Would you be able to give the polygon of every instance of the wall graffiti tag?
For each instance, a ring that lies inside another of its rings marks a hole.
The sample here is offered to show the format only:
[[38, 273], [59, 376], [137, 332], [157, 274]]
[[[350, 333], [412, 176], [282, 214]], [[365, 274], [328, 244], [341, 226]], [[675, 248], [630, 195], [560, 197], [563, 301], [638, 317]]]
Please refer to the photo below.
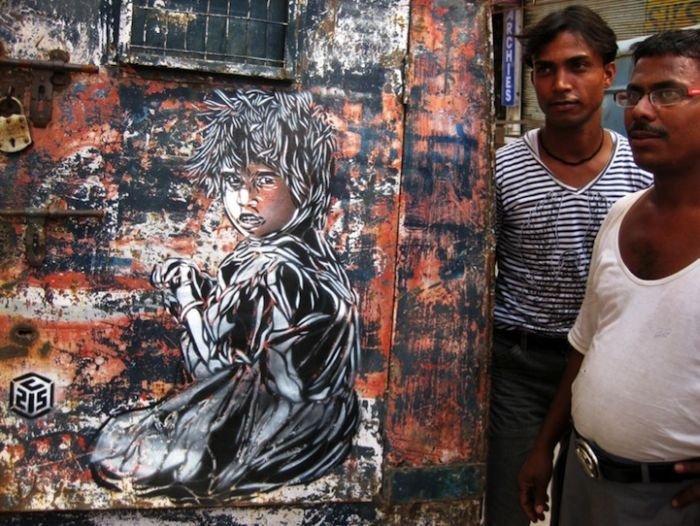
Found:
[[95, 481], [114, 490], [132, 488], [146, 496], [162, 495], [179, 500], [199, 502], [216, 501], [318, 479], [340, 463], [349, 453], [360, 419], [354, 384], [360, 352], [359, 326], [354, 291], [323, 231], [328, 209], [335, 148], [333, 129], [308, 93], [241, 91], [217, 92], [204, 102], [202, 140], [188, 163], [189, 174], [211, 194], [221, 199], [226, 215], [242, 238], [212, 277], [188, 258], [168, 258], [154, 266], [151, 278], [153, 286], [162, 291], [164, 305], [182, 327], [180, 346], [189, 382], [176, 393], [149, 407], [125, 411], [108, 419], [99, 432], [90, 457]]
[[28, 418], [37, 418], [51, 411], [54, 406], [54, 384], [52, 380], [36, 373], [27, 373], [12, 380], [10, 386], [10, 409], [21, 416]]

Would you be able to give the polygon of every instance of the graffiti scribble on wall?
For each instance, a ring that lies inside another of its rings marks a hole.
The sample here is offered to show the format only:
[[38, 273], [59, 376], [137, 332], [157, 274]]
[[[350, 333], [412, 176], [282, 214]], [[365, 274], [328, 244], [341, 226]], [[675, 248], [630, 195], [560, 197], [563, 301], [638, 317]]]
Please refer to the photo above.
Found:
[[117, 490], [130, 487], [144, 494], [199, 501], [222, 499], [316, 480], [342, 461], [348, 453], [359, 421], [358, 401], [353, 386], [360, 352], [355, 296], [346, 274], [323, 233], [330, 196], [330, 180], [333, 173], [334, 140], [332, 129], [308, 93], [250, 91], [218, 92], [204, 104], [203, 139], [189, 163], [189, 173], [212, 194], [221, 197], [228, 218], [243, 237], [233, 251], [224, 258], [215, 277], [206, 274], [188, 259], [170, 258], [157, 265], [152, 274], [152, 284], [163, 292], [165, 306], [182, 325], [181, 349], [191, 381], [177, 393], [148, 408], [125, 412], [109, 419], [98, 434], [91, 460], [96, 481]]

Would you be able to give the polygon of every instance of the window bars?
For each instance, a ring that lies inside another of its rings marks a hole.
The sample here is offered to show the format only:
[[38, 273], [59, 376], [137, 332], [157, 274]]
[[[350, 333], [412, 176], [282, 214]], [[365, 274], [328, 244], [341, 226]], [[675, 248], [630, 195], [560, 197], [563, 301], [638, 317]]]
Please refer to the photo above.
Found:
[[123, 27], [129, 27], [128, 48], [122, 57], [128, 62], [243, 74], [276, 78], [288, 78], [292, 72], [293, 44], [290, 20], [294, 2], [287, 0], [132, 0], [126, 7], [122, 15]]

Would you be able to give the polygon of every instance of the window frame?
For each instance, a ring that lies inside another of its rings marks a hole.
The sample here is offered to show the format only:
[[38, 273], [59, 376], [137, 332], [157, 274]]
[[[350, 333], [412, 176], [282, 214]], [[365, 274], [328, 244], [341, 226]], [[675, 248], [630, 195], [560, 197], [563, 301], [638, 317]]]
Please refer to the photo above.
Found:
[[149, 53], [139, 50], [133, 50], [131, 42], [134, 0], [122, 0], [119, 12], [119, 23], [117, 52], [116, 56], [118, 63], [139, 66], [150, 66], [193, 71], [207, 73], [227, 74], [278, 80], [294, 80], [297, 76], [299, 37], [299, 27], [298, 20], [301, 20], [306, 0], [287, 0], [288, 18], [284, 47], [283, 66], [279, 67], [267, 65], [249, 64], [242, 62], [214, 60], [202, 58], [174, 56], [168, 53], [167, 47], [164, 54]]

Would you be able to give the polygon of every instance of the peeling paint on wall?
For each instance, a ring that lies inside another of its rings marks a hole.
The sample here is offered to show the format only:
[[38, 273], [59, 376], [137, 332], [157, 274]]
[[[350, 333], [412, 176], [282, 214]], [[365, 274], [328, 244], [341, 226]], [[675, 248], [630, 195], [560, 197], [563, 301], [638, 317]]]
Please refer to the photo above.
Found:
[[[397, 273], [397, 319], [392, 359], [387, 431], [388, 465], [397, 467], [397, 477], [404, 465], [416, 466], [416, 473], [447, 463], [468, 473], [476, 480], [483, 479], [481, 465], [485, 448], [486, 369], [488, 361], [489, 321], [489, 275], [490, 179], [472, 177], [490, 170], [489, 129], [483, 126], [488, 122], [490, 109], [478, 103], [493, 98], [482, 66], [488, 55], [483, 33], [487, 14], [480, 2], [440, 3], [412, 1], [412, 52], [404, 156], [404, 205]], [[446, 484], [444, 492], [464, 491], [466, 487], [454, 488]], [[482, 21], [468, 26], [463, 20]]]
[[100, 21], [99, 3], [74, 3], [66, 1], [57, 1], [45, 2], [41, 0], [6, 0], [0, 13], [0, 38], [12, 51], [12, 58], [28, 58], [33, 59], [55, 49], [68, 51], [72, 63], [99, 64], [108, 42], [108, 29], [104, 24], [95, 22]]
[[398, 93], [403, 80], [400, 75], [407, 47], [409, 0], [402, 0], [391, 2], [365, 2], [361, 0], [344, 2], [328, 2], [318, 15], [318, 19], [314, 24], [317, 28], [317, 33], [312, 40], [320, 44], [309, 49], [307, 75], [323, 77], [331, 74], [342, 77], [361, 76], [367, 83], [367, 76], [376, 72], [383, 75], [384, 69], [392, 72], [393, 92]]

